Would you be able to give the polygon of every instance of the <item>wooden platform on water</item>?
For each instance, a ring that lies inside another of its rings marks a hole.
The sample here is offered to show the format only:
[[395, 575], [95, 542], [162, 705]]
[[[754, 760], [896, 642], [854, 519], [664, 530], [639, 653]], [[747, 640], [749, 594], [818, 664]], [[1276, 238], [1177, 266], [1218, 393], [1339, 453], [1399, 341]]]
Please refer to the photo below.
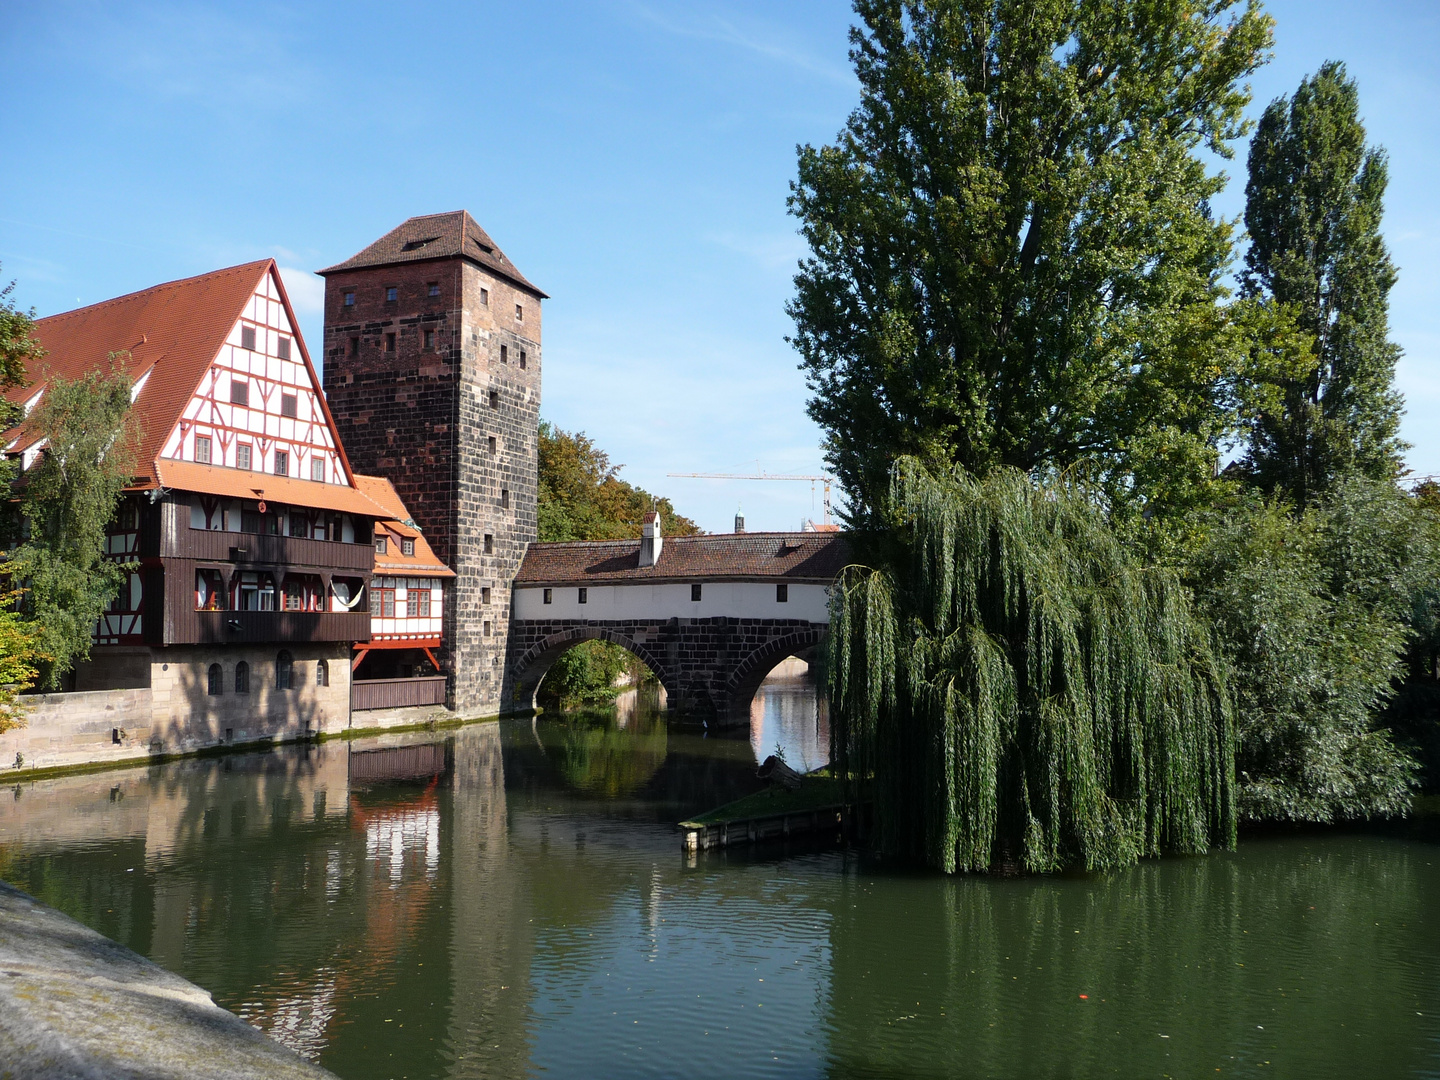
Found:
[[687, 853], [742, 844], [789, 838], [795, 836], [828, 832], [837, 836], [843, 834], [847, 810], [846, 804], [835, 804], [821, 807], [783, 811], [772, 814], [732, 819], [715, 822], [692, 821], [680, 823], [683, 848]]

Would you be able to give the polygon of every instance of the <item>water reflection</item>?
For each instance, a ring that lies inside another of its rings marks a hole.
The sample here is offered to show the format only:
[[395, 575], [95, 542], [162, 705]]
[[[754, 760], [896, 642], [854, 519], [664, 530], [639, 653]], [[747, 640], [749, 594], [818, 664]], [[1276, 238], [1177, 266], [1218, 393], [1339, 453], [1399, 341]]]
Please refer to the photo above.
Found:
[[773, 671], [762, 683], [750, 705], [750, 743], [757, 762], [763, 762], [770, 754], [780, 754], [791, 767], [803, 772], [811, 771], [828, 763], [830, 750], [828, 715], [824, 698], [817, 693], [810, 665], [795, 657], [790, 657]]
[[[753, 739], [718, 739], [638, 714], [620, 717], [478, 725], [449, 734], [396, 736], [18, 785], [0, 798], [0, 875], [203, 985], [223, 1004], [346, 1078], [580, 1076], [905, 1076], [1157, 1074], [1432, 1075], [1440, 1065], [1440, 860], [1435, 847], [1378, 837], [1336, 836], [1246, 843], [1237, 855], [1152, 862], [1115, 877], [999, 881], [900, 874], [834, 850], [785, 859], [763, 849], [712, 853], [686, 865], [673, 821], [754, 783]], [[760, 710], [762, 737], [819, 748], [823, 717], [786, 709], [777, 693]]]

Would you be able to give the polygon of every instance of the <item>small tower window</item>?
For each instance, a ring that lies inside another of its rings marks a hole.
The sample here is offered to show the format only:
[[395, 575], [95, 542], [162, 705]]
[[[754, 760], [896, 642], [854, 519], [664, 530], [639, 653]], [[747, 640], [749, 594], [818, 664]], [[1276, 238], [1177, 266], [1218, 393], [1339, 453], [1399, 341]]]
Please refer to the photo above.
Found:
[[491, 602], [491, 587], [485, 585], [481, 590], [482, 605], [489, 605]]
[[484, 534], [483, 539], [483, 549], [485, 554], [493, 554], [494, 548], [494, 539], [493, 534]]
[[231, 378], [230, 401], [232, 405], [248, 407], [248, 380]]
[[427, 286], [427, 295], [430, 297], [440, 297], [440, 286], [438, 282], [430, 282]]
[[276, 356], [282, 360], [291, 360], [291, 340], [287, 337], [282, 336], [278, 338]]
[[702, 598], [702, 586], [699, 582], [691, 585], [691, 602], [699, 602]]
[[386, 288], [386, 302], [396, 302], [398, 299], [398, 286], [391, 286]]
[[482, 306], [489, 306], [489, 291], [485, 288], [480, 288], [480, 302]]
[[360, 352], [360, 346], [361, 340], [359, 336], [351, 336], [349, 340], [349, 355], [352, 357], [358, 357]]
[[208, 665], [208, 696], [221, 696], [223, 692], [223, 672], [219, 663]]
[[384, 344], [384, 351], [392, 354], [396, 352], [396, 333], [385, 333]]
[[343, 305], [346, 307], [352, 307], [355, 303], [355, 294], [353, 290], [346, 290], [343, 295]]
[[492, 409], [499, 409], [499, 392], [493, 390], [489, 392], [489, 407]]
[[276, 451], [274, 455], [274, 474], [278, 476], [289, 476], [288, 470], [289, 456], [288, 452], [282, 451]]
[[487, 446], [488, 452], [492, 455], [496, 454], [497, 450], [497, 440], [495, 436], [489, 436], [487, 439]]
[[521, 370], [525, 370], [527, 366], [527, 352], [522, 348], [519, 353], [519, 366]]
[[209, 463], [211, 460], [211, 453], [212, 445], [211, 438], [207, 436], [197, 436], [195, 439], [195, 461], [202, 463]]
[[281, 398], [281, 413], [282, 417], [296, 418], [298, 413], [298, 395], [291, 393], [282, 393]]
[[434, 348], [434, 330], [425, 330], [423, 333], [423, 348], [427, 351], [432, 351]]
[[515, 306], [515, 317], [517, 322], [523, 322], [523, 306], [517, 303]]
[[244, 326], [241, 332], [241, 347], [247, 350], [254, 351], [256, 348], [256, 328], [249, 326]]
[[500, 349], [500, 362], [503, 364], [508, 364], [508, 349], [505, 344], [501, 344]]
[[487, 637], [491, 636], [492, 631], [491, 626], [491, 622], [487, 620], [483, 622], [483, 636]]
[[316, 686], [325, 687], [330, 685], [329, 680], [328, 662], [323, 659], [317, 662], [316, 667]]
[[550, 588], [544, 588], [542, 594], [542, 603], [547, 605], [552, 604], [553, 596], [553, 590]]
[[510, 506], [510, 493], [508, 489], [502, 489], [500, 495], [501, 508], [508, 509]]
[[402, 554], [405, 556], [413, 556], [415, 553], [415, 543], [413, 539], [409, 538], [402, 538], [401, 543]]

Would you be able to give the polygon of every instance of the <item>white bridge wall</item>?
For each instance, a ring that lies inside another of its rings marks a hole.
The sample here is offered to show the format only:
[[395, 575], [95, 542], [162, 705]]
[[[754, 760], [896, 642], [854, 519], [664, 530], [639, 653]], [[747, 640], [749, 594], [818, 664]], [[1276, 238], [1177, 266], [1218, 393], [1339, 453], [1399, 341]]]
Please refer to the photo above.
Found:
[[718, 617], [760, 619], [775, 618], [804, 620], [823, 624], [828, 623], [828, 585], [788, 583], [788, 601], [778, 603], [776, 582], [702, 582], [702, 599], [693, 602], [689, 583], [616, 585], [588, 585], [588, 603], [578, 603], [578, 586], [552, 586], [552, 603], [543, 604], [543, 587], [516, 587], [512, 592], [513, 616], [521, 620], [566, 619], [619, 620], [643, 622], [683, 618], [711, 618]]

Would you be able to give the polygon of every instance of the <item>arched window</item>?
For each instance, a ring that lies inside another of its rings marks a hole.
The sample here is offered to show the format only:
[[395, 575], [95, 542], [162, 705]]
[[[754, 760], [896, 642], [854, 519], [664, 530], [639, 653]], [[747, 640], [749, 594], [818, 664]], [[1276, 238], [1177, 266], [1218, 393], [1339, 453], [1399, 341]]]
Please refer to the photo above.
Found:
[[213, 696], [219, 696], [223, 694], [223, 672], [220, 664], [215, 663], [208, 666], [208, 695]]
[[324, 687], [329, 686], [328, 662], [323, 659], [317, 662], [316, 669], [316, 687]]
[[293, 682], [293, 670], [294, 666], [292, 654], [287, 650], [281, 650], [277, 656], [275, 666], [275, 684], [277, 690], [291, 690]]
[[243, 660], [236, 664], [235, 675], [235, 692], [238, 694], [247, 694], [249, 691], [249, 664]]

